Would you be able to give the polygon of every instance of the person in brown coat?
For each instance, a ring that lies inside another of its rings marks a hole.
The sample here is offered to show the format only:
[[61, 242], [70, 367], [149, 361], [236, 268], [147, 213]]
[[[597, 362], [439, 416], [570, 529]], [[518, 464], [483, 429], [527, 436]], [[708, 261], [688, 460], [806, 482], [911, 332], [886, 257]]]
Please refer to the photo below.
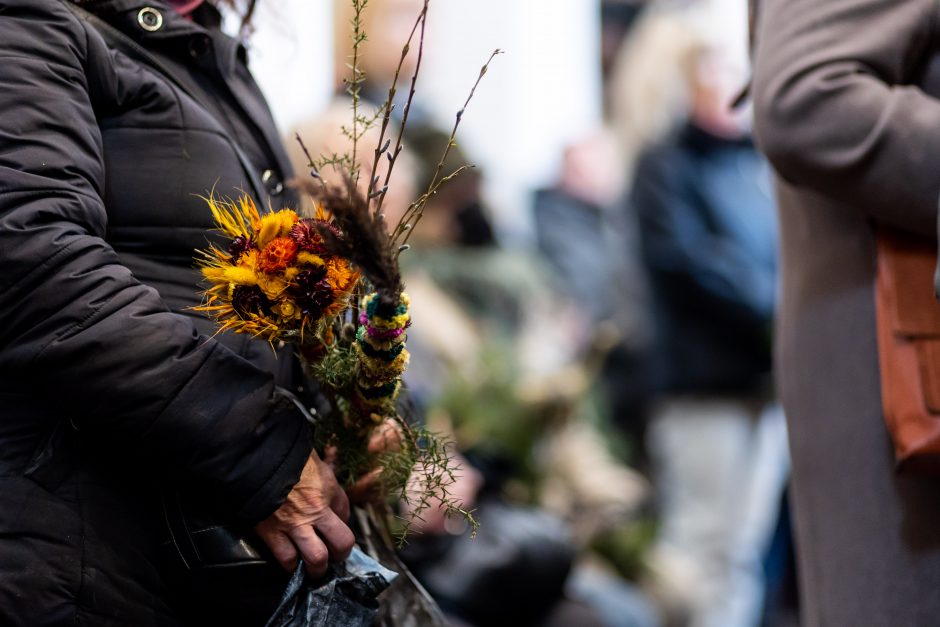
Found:
[[875, 267], [874, 223], [890, 225], [934, 240], [940, 186], [940, 66], [931, 63], [937, 40], [940, 9], [934, 0], [764, 0], [759, 9], [754, 82], [756, 129], [759, 143], [778, 172], [783, 278], [777, 338], [779, 384], [790, 428], [794, 506], [804, 626], [936, 626], [940, 612], [940, 479], [897, 474], [881, 408], [873, 294]]

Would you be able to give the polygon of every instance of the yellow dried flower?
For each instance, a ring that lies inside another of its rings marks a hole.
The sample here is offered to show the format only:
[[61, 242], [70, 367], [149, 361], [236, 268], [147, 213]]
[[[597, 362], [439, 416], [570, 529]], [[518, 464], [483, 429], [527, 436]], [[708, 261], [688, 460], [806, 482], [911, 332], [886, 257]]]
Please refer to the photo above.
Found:
[[303, 264], [319, 266], [323, 266], [324, 262], [321, 257], [312, 253], [305, 251], [300, 251], [297, 256], [297, 263], [302, 265]]
[[257, 226], [260, 222], [260, 216], [257, 208], [251, 198], [247, 196], [242, 197], [238, 206], [231, 199], [222, 199], [214, 197], [205, 198], [219, 230], [232, 239], [239, 236], [250, 237], [251, 233], [257, 230]]
[[289, 286], [288, 282], [281, 276], [277, 275], [269, 275], [262, 273], [252, 273], [255, 279], [255, 283], [261, 288], [267, 298], [274, 300], [280, 297]]
[[285, 209], [280, 211], [269, 213], [260, 218], [260, 228], [257, 230], [256, 245], [259, 249], [264, 249], [267, 244], [276, 238], [285, 237], [289, 234], [291, 227], [298, 221], [299, 217], [294, 211]]
[[239, 258], [237, 264], [239, 267], [243, 267], [249, 269], [254, 272], [257, 271], [257, 264], [259, 251], [253, 248], [244, 252]]
[[202, 272], [203, 276], [208, 280], [214, 283], [228, 283], [240, 285], [253, 285], [257, 284], [257, 275], [252, 269], [239, 266], [223, 266], [221, 267], [203, 267]]
[[297, 319], [301, 316], [301, 311], [291, 299], [282, 299], [276, 304], [274, 308], [281, 317], [286, 320]]
[[327, 279], [331, 287], [336, 291], [343, 292], [350, 290], [352, 286], [359, 276], [357, 272], [353, 271], [350, 265], [346, 260], [339, 258], [331, 258], [327, 263]]

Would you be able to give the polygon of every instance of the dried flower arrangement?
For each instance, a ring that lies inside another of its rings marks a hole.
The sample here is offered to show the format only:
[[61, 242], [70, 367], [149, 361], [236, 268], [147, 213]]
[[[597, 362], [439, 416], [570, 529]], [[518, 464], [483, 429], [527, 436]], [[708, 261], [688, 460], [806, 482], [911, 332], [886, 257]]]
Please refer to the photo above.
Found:
[[[250, 200], [207, 199], [219, 231], [228, 239], [228, 245], [201, 251], [202, 274], [209, 284], [201, 310], [217, 320], [220, 329], [249, 334], [275, 344], [283, 341], [296, 347], [308, 372], [331, 402], [331, 411], [317, 419], [315, 445], [319, 451], [337, 450], [337, 475], [350, 486], [363, 477], [372, 477], [384, 502], [404, 500], [410, 513], [398, 529], [400, 542], [428, 508], [441, 506], [449, 515], [462, 516], [476, 529], [474, 516], [451, 497], [449, 490], [459, 471], [451, 459], [450, 443], [407, 418], [401, 377], [407, 367], [406, 331], [410, 324], [409, 302], [397, 263], [431, 196], [469, 165], [445, 174], [444, 167], [465, 111], [498, 49], [485, 62], [455, 121], [432, 181], [390, 229], [382, 209], [396, 162], [403, 150], [403, 139], [421, 68], [430, 0], [425, 0], [403, 49], [386, 101], [373, 115], [361, 112], [360, 90], [365, 77], [360, 67], [360, 48], [366, 40], [362, 17], [369, 0], [353, 0], [351, 76], [344, 82], [352, 103], [352, 123], [341, 130], [353, 146], [348, 153], [313, 158], [297, 136], [307, 158], [311, 177], [301, 180], [302, 190], [314, 201], [315, 213], [306, 217], [289, 208], [264, 213]], [[404, 61], [415, 44], [417, 60], [396, 134], [392, 132], [392, 112]], [[378, 140], [371, 153], [368, 185], [362, 185], [361, 144], [365, 132], [378, 127]], [[327, 183], [320, 174], [328, 167], [341, 174], [341, 185]], [[395, 440], [374, 454], [369, 445], [377, 435]], [[377, 174], [382, 158], [387, 160], [384, 177]]]

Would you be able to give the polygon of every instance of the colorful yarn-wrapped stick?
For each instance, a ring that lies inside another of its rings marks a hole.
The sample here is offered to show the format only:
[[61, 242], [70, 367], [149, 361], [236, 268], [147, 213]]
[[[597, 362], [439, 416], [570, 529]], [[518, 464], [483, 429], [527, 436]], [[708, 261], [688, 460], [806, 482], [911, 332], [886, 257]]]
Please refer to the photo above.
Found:
[[366, 419], [359, 424], [376, 424], [396, 415], [395, 402], [401, 387], [401, 377], [408, 365], [409, 354], [405, 346], [407, 328], [410, 324], [409, 301], [407, 294], [401, 293], [397, 303], [385, 304], [376, 292], [362, 298], [357, 337], [355, 345], [360, 365], [352, 407], [358, 418]]

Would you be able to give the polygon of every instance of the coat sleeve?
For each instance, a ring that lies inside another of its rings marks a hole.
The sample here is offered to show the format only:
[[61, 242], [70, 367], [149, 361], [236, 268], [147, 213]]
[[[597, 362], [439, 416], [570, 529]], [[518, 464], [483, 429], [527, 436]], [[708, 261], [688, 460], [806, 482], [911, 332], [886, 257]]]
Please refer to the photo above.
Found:
[[924, 234], [934, 235], [940, 191], [940, 102], [915, 86], [933, 46], [939, 9], [936, 0], [762, 0], [760, 7], [754, 82], [756, 132], [761, 146], [783, 179], [842, 200], [882, 222]]
[[285, 409], [277, 400], [273, 378], [214, 341], [198, 336], [188, 318], [169, 312], [156, 291], [136, 281], [105, 240], [107, 216], [102, 199], [103, 159], [100, 133], [89, 92], [89, 39], [83, 25], [57, 0], [0, 0], [0, 279], [0, 376], [22, 381], [43, 381], [45, 396], [99, 450], [109, 451], [212, 494], [242, 521], [253, 523], [272, 513], [296, 481], [311, 449], [308, 427], [299, 410]]

